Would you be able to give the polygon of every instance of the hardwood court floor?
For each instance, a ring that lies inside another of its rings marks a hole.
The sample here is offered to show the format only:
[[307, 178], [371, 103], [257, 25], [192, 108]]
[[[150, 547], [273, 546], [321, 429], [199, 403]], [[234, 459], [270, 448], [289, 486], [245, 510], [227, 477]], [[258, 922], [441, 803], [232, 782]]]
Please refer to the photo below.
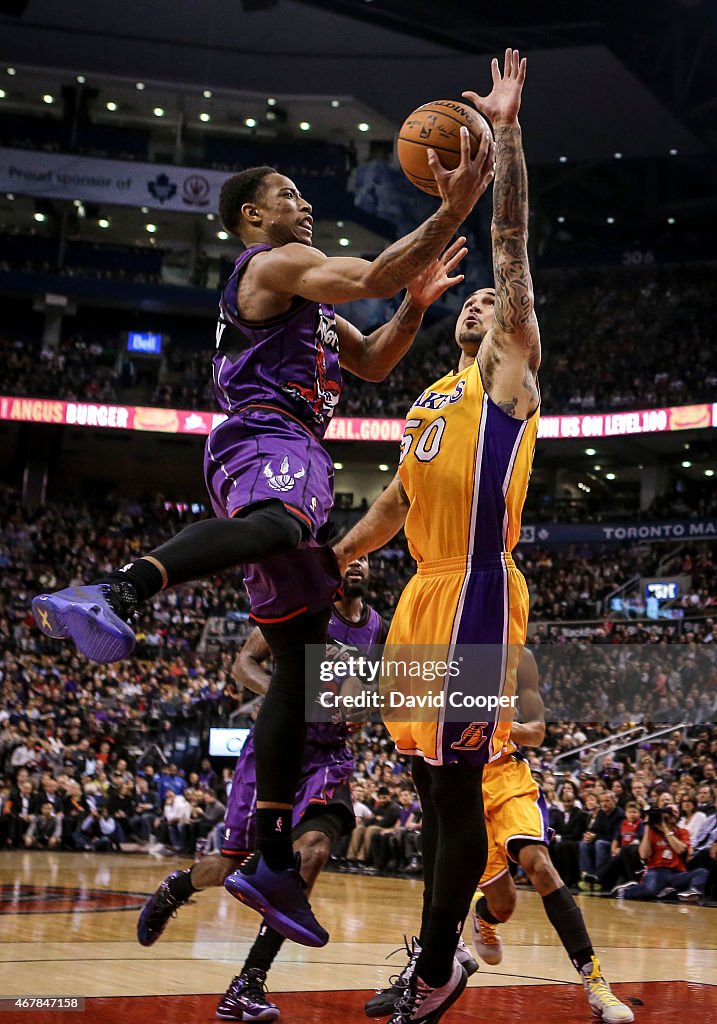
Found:
[[[202, 893], [172, 921], [157, 945], [145, 950], [136, 943], [135, 926], [140, 906], [165, 875], [186, 862], [148, 856], [2, 852], [0, 862], [0, 996], [76, 995], [86, 997], [85, 1012], [7, 1011], [0, 1014], [0, 1024], [181, 1024], [212, 1022], [217, 998], [240, 968], [256, 931], [258, 918], [219, 889]], [[320, 880], [311, 903], [332, 936], [329, 945], [320, 951], [285, 943], [270, 975], [270, 991], [287, 1024], [352, 1024], [366, 1019], [361, 1010], [368, 993], [385, 986], [405, 961], [402, 955], [387, 958], [417, 926], [422, 883], [416, 881], [328, 874]], [[579, 900], [604, 971], [620, 998], [633, 1004], [638, 1024], [690, 1019], [717, 1021], [717, 908], [631, 903], [583, 897]], [[513, 1022], [587, 1024], [592, 1018], [573, 969], [545, 917], [537, 894], [519, 891], [516, 915], [502, 930], [505, 952], [498, 968], [483, 967], [469, 982], [469, 990], [444, 1018], [447, 1024], [490, 1018]]]

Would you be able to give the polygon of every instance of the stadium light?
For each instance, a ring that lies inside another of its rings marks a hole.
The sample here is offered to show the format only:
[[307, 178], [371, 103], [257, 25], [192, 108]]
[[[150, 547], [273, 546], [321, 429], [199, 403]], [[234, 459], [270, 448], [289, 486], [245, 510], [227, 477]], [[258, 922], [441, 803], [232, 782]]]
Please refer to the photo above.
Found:
[[362, 132], [368, 132], [370, 129], [370, 125], [366, 122], [360, 122], [357, 126], [358, 130]]
[[44, 94], [42, 98], [44, 103], [50, 105], [54, 103], [54, 96], [50, 94]]
[[311, 128], [311, 123], [307, 121], [303, 121], [299, 123], [298, 127], [303, 131], [309, 131]]
[[206, 112], [199, 113], [199, 121], [206, 123], [210, 122], [211, 118], [210, 114]]
[[152, 223], [147, 223], [145, 226], [146, 231], [151, 234], [152, 234], [156, 233], [157, 229], [156, 225]]
[[714, 475], [714, 470], [710, 469], [708, 469], [704, 471], [704, 475], [707, 477], [713, 477]]
[[252, 128], [256, 126], [257, 122], [255, 118], [251, 117], [246, 117], [244, 123], [247, 127]]
[[207, 99], [211, 99], [213, 94], [211, 90], [207, 89], [206, 88], [203, 92], [203, 98]]
[[46, 215], [40, 211], [34, 213], [34, 221], [41, 223], [46, 220]]
[[98, 221], [98, 225], [100, 228], [107, 229], [110, 225], [110, 221], [106, 218], [100, 218]]
[[225, 230], [221, 230], [217, 232], [217, 238], [223, 241], [227, 240], [229, 238], [229, 234]]
[[334, 462], [333, 467], [334, 465], [334, 469], [338, 470], [342, 470], [344, 467], [343, 468], [343, 463], [339, 462]]
[[688, 460], [684, 460], [681, 464], [682, 468], [689, 468], [692, 466], [692, 462]]
[[6, 94], [5, 90], [1, 89], [0, 90], [0, 99], [2, 99], [6, 98]]
[[160, 118], [164, 116], [165, 112], [164, 108], [159, 107], [155, 107], [153, 111], [154, 115]]
[[109, 111], [113, 112], [117, 110], [117, 106], [116, 102], [112, 101], [108, 101], [106, 104], [106, 109]]
[[145, 88], [145, 83], [140, 81], [136, 83], [135, 88], [139, 91], [143, 91]]
[[379, 463], [378, 468], [381, 472], [386, 472], [390, 469], [389, 465], [385, 464], [380, 464]]
[[616, 475], [614, 473], [610, 472], [611, 473], [606, 473], [606, 479], [612, 481], [616, 479]]
[[593, 456], [596, 454], [596, 450], [593, 448], [586, 448], [584, 453], [588, 456]]
[[340, 237], [338, 240], [340, 246], [345, 247], [349, 246], [350, 244], [350, 239], [346, 237]]

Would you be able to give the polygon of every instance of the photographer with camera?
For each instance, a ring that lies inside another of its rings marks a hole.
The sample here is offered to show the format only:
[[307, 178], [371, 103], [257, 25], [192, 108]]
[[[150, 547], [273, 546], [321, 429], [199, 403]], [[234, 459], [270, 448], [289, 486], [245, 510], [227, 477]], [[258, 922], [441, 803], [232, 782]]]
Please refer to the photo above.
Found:
[[697, 902], [704, 892], [708, 871], [703, 868], [687, 871], [686, 864], [690, 851], [690, 836], [686, 830], [677, 826], [679, 812], [675, 805], [671, 804], [661, 808], [651, 808], [647, 817], [647, 827], [640, 843], [639, 854], [646, 863], [646, 872], [642, 883], [631, 882], [619, 888], [617, 896], [631, 900], [645, 900], [664, 899], [675, 895], [683, 902]]

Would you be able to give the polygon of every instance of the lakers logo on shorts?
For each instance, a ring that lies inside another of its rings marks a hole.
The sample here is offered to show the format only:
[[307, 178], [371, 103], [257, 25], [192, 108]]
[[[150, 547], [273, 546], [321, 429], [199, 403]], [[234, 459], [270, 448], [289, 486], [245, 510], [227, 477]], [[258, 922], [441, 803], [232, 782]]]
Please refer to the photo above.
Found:
[[486, 742], [488, 737], [484, 733], [484, 729], [488, 728], [488, 722], [472, 722], [463, 732], [459, 740], [451, 743], [451, 748], [455, 750], [468, 750], [475, 751], [481, 748]]

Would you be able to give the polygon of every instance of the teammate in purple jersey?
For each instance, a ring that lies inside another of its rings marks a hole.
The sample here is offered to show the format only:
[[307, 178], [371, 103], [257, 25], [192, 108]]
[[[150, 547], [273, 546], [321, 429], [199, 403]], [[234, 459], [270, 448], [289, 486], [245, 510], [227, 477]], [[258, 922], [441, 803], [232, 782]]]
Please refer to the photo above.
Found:
[[[222, 295], [214, 367], [216, 396], [230, 415], [209, 437], [205, 462], [207, 483], [217, 518], [191, 524], [164, 545], [92, 585], [41, 595], [32, 600], [36, 622], [47, 636], [72, 639], [80, 651], [95, 661], [113, 662], [129, 655], [136, 640], [127, 622], [137, 606], [165, 588], [243, 564], [254, 617], [274, 655], [274, 676], [255, 728], [257, 771], [257, 855], [236, 871], [237, 894], [287, 936], [308, 945], [323, 946], [329, 937], [310, 912], [295, 865], [291, 839], [291, 815], [305, 743], [304, 698], [304, 645], [325, 642], [333, 592], [341, 577], [331, 551], [323, 545], [332, 498], [332, 463], [320, 443], [339, 396], [339, 364], [367, 380], [381, 381], [411, 346], [426, 307], [463, 276], [449, 276], [465, 254], [464, 239], [448, 242], [493, 177], [494, 145], [486, 132], [473, 159], [467, 132], [461, 129], [461, 160], [455, 171], [446, 171], [432, 154], [431, 164], [441, 198], [440, 208], [412, 233], [391, 245], [372, 262], [352, 257], [329, 258], [312, 247], [312, 208], [291, 180], [270, 167], [251, 168], [226, 180], [219, 197], [222, 222], [246, 247]], [[334, 313], [332, 303], [394, 295], [404, 285], [408, 293], [393, 319], [366, 337]]]
[[[293, 846], [301, 856], [301, 875], [309, 893], [328, 859], [332, 843], [355, 828], [355, 820], [350, 785], [354, 769], [354, 757], [348, 743], [349, 731], [345, 722], [309, 724], [293, 821]], [[188, 871], [170, 873], [147, 903], [138, 922], [138, 939], [142, 945], [151, 946], [160, 936], [172, 915], [198, 890], [223, 885], [241, 860], [254, 849], [256, 786], [254, 744], [250, 734], [237, 761], [225, 819], [221, 856], [209, 856], [195, 863]], [[233, 1020], [273, 1020], [281, 1014], [278, 1007], [267, 999], [265, 986], [267, 974], [285, 939], [264, 921], [239, 975], [234, 978], [218, 1005], [217, 1016]], [[365, 648], [385, 641], [389, 625], [364, 601], [370, 572], [366, 555], [349, 564], [343, 578], [343, 597], [334, 602], [329, 627], [329, 648]], [[269, 677], [263, 666], [272, 653], [257, 629], [253, 630], [236, 659], [233, 673], [238, 682], [262, 697], [268, 691]]]

